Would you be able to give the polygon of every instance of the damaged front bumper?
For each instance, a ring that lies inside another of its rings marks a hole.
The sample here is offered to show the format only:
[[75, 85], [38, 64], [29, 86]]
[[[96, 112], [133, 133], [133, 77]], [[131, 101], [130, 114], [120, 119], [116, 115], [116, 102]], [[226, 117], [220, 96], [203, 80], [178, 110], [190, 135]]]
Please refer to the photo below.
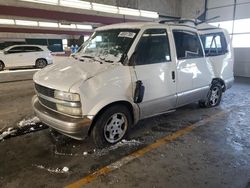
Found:
[[89, 129], [92, 123], [92, 119], [91, 119], [86, 116], [82, 118], [76, 118], [64, 115], [51, 110], [43, 106], [39, 101], [37, 97], [38, 96], [34, 96], [32, 100], [32, 102], [33, 108], [37, 116], [42, 122], [61, 133], [68, 136], [78, 140], [82, 140], [87, 136], [88, 136]]

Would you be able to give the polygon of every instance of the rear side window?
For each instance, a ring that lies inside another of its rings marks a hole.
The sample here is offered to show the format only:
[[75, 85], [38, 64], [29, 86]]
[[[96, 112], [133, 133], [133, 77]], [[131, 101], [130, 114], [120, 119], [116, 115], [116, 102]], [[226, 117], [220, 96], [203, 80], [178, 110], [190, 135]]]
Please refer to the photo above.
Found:
[[223, 33], [214, 33], [212, 34], [202, 35], [201, 37], [205, 52], [205, 55], [208, 56], [217, 56], [225, 54], [228, 50], [227, 49], [227, 43], [225, 37]]
[[161, 63], [169, 61], [171, 61], [170, 54], [169, 42], [167, 32], [165, 29], [147, 29], [143, 34], [139, 42], [136, 50], [137, 54], [136, 59], [136, 65], [145, 65], [150, 64]]
[[198, 58], [203, 57], [203, 52], [201, 44], [197, 33], [192, 32], [188, 31], [174, 30], [173, 33], [176, 47], [177, 55], [178, 59], [183, 59]]

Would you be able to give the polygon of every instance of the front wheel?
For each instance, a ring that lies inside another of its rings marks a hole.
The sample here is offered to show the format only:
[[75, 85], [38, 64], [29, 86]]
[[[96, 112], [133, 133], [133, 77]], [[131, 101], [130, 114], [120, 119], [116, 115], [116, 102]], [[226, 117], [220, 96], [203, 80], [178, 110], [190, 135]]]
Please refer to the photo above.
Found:
[[132, 120], [130, 112], [126, 106], [120, 105], [116, 105], [108, 108], [100, 115], [94, 125], [91, 135], [94, 142], [97, 147], [102, 148], [116, 143], [123, 139], [127, 134], [130, 126], [131, 126], [132, 122]]
[[206, 101], [200, 101], [199, 104], [201, 107], [214, 107], [219, 105], [221, 101], [222, 95], [222, 87], [220, 83], [216, 82], [214, 82], [211, 87], [207, 96], [207, 97]]
[[36, 68], [45, 68], [43, 67], [47, 66], [47, 61], [44, 59], [39, 59], [36, 61], [36, 65], [35, 63]]

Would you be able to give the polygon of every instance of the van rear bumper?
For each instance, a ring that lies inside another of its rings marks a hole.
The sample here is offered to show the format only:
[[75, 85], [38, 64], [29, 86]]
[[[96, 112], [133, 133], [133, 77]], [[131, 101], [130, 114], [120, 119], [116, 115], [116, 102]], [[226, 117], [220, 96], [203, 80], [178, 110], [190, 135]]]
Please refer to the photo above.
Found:
[[33, 110], [34, 108], [35, 113], [40, 120], [47, 125], [52, 128], [63, 134], [78, 140], [82, 140], [87, 136], [88, 136], [89, 129], [92, 123], [92, 120], [86, 116], [82, 118], [75, 118], [61, 114], [58, 113], [47, 108], [40, 104], [39, 100], [38, 100], [37, 96], [34, 96], [32, 100]]

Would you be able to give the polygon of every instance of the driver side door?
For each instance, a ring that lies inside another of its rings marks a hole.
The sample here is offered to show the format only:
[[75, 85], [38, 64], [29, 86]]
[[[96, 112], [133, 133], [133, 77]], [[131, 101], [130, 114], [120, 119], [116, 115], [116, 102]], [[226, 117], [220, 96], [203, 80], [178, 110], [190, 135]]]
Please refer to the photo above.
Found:
[[144, 118], [163, 113], [171, 109], [175, 108], [176, 104], [176, 80], [175, 82], [176, 66], [175, 61], [171, 60], [170, 48], [168, 34], [166, 29], [156, 28], [154, 29], [149, 29], [145, 30], [141, 37], [135, 51], [135, 57], [134, 61], [135, 63], [134, 70], [136, 75], [137, 81], [141, 81], [145, 89], [143, 98], [142, 102], [138, 104], [140, 109], [140, 117]]

